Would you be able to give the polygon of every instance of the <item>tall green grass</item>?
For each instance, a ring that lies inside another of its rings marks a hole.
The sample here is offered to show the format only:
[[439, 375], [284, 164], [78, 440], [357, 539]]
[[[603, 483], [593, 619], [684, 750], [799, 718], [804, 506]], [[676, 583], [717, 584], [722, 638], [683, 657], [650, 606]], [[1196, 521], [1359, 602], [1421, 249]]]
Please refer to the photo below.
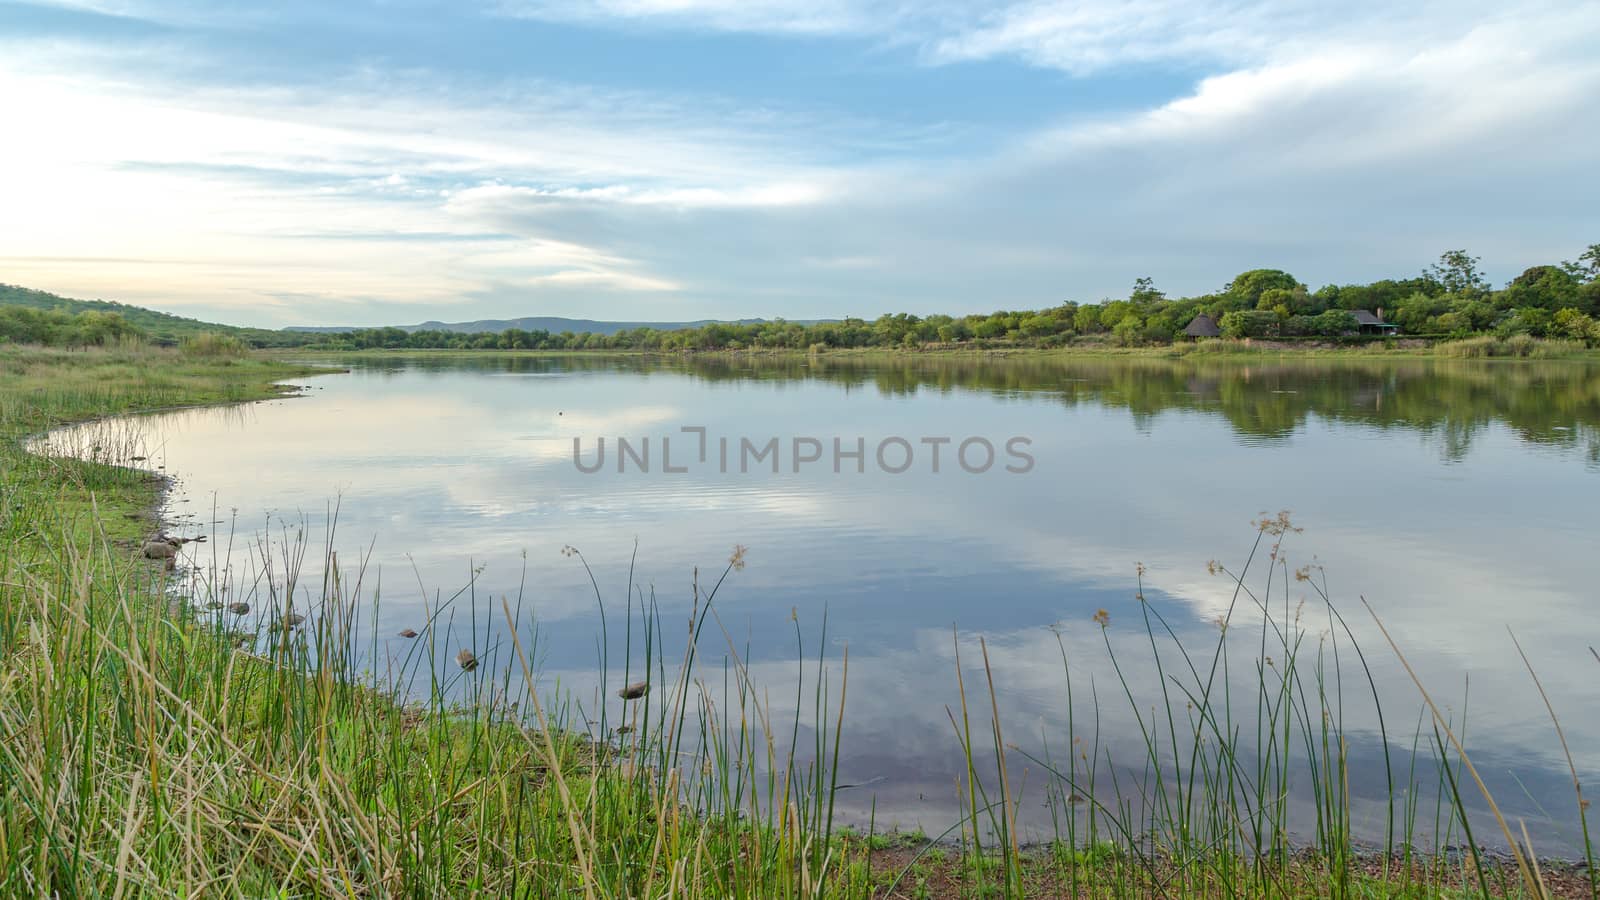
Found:
[[[1053, 847], [1050, 884], [1075, 896], [1373, 896], [1435, 896], [1450, 889], [1469, 896], [1550, 896], [1527, 826], [1505, 815], [1465, 749], [1465, 719], [1448, 716], [1420, 680], [1414, 680], [1425, 714], [1410, 733], [1385, 710], [1369, 654], [1315, 566], [1291, 571], [1282, 542], [1299, 530], [1282, 514], [1262, 521], [1256, 546], [1239, 572], [1212, 564], [1234, 589], [1210, 647], [1186, 640], [1144, 594], [1140, 567], [1137, 621], [1116, 623], [1104, 609], [1095, 615], [1105, 651], [1100, 660], [1075, 659], [1058, 632], [1068, 745], [1026, 752], [1006, 744], [997, 713], [987, 728], [973, 725], [968, 713], [969, 684], [958, 674], [961, 708], [950, 717], [967, 764], [963, 850], [991, 862], [974, 868], [973, 889], [1017, 897], [1030, 859], [1016, 839], [1020, 801], [1012, 787], [1016, 755], [1047, 777], [1043, 789]], [[1377, 745], [1383, 822], [1381, 840], [1361, 840], [1355, 820], [1350, 753], [1357, 744]], [[1584, 897], [1600, 897], [1583, 784], [1555, 710], [1524, 655], [1573, 778], [1572, 818], [1582, 833]], [[1104, 745], [1100, 721], [1116, 715], [1132, 719], [1135, 747]], [[1370, 607], [1353, 611], [1382, 634], [1407, 673], [1417, 677]], [[1082, 674], [1103, 661], [1116, 677], [1108, 689]], [[1376, 723], [1376, 743], [1351, 723], [1365, 712]], [[1316, 607], [1291, 599], [1294, 584], [1310, 589]], [[983, 662], [991, 711], [996, 708], [986, 647]], [[1091, 721], [1083, 722], [1077, 701], [1088, 694]], [[1492, 857], [1482, 848], [1493, 840], [1506, 855]], [[1115, 629], [1130, 629], [1133, 639], [1111, 640]], [[1130, 647], [1141, 644], [1147, 652], [1130, 657]]]
[[184, 336], [180, 341], [179, 346], [182, 353], [190, 357], [225, 359], [241, 359], [249, 355], [251, 349], [249, 345], [237, 336], [212, 332], [201, 332], [197, 334]]
[[1546, 338], [1542, 339], [1523, 334], [1504, 337], [1487, 335], [1451, 341], [1439, 344], [1435, 349], [1440, 356], [1459, 358], [1488, 358], [1497, 357], [1543, 359], [1565, 358], [1583, 354], [1586, 348], [1583, 342], [1563, 339]]
[[[811, 673], [812, 701], [789, 722], [773, 722], [726, 635], [716, 627], [715, 596], [738, 557], [695, 600], [690, 632], [669, 638], [654, 599], [631, 593], [621, 612], [630, 631], [622, 675], [642, 682], [613, 718], [617, 682], [601, 675], [599, 702], [591, 708], [536, 676], [537, 631], [520, 598], [477, 598], [470, 590], [432, 604], [415, 637], [372, 642], [378, 611], [360, 570], [346, 571], [329, 545], [318, 559], [297, 529], [281, 540], [259, 537], [246, 553], [230, 539], [202, 545], [176, 607], [164, 568], [126, 565], [127, 552], [103, 538], [87, 549], [65, 539], [0, 585], [0, 647], [13, 662], [0, 686], [0, 893], [80, 895], [216, 891], [246, 896], [819, 896], [861, 892], [830, 834], [846, 670], [833, 693], [820, 654]], [[704, 641], [731, 663], [710, 673], [699, 662]], [[308, 556], [322, 574], [305, 585]], [[29, 517], [49, 523], [50, 510], [34, 509]], [[57, 521], [62, 536], [80, 530]]]

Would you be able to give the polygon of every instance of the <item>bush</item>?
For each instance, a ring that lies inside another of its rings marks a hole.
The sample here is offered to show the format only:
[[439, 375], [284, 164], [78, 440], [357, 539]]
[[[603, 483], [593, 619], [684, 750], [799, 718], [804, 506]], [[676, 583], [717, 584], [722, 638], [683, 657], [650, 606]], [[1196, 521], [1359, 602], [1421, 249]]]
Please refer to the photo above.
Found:
[[1126, 347], [1135, 346], [1143, 342], [1144, 336], [1143, 322], [1137, 317], [1131, 315], [1121, 319], [1112, 330], [1113, 342], [1118, 346]]
[[1578, 352], [1585, 348], [1579, 341], [1536, 338], [1526, 334], [1515, 334], [1508, 337], [1483, 336], [1439, 344], [1438, 351], [1443, 356], [1461, 358], [1554, 358]]
[[1527, 357], [1532, 356], [1538, 342], [1533, 336], [1526, 334], [1517, 334], [1505, 339], [1501, 344], [1503, 352], [1498, 355], [1517, 357]]
[[42, 310], [19, 306], [0, 306], [0, 343], [32, 344], [57, 347], [117, 346], [138, 346], [145, 338], [144, 332], [129, 323], [119, 314], [91, 310], [75, 314], [54, 310]]
[[1201, 354], [1213, 354], [1234, 352], [1245, 348], [1236, 342], [1224, 340], [1220, 338], [1202, 338], [1189, 345], [1176, 345], [1182, 348], [1187, 348], [1186, 352]]
[[1600, 346], [1600, 324], [1587, 314], [1573, 308], [1558, 310], [1553, 319], [1554, 331], [1561, 336], [1585, 343], [1588, 346]]
[[239, 358], [249, 354], [250, 346], [237, 337], [210, 332], [204, 332], [194, 336], [183, 338], [180, 346], [183, 353], [188, 356], [210, 358]]
[[1274, 337], [1280, 335], [1280, 319], [1275, 313], [1256, 310], [1231, 311], [1223, 315], [1219, 323], [1224, 336], [1233, 338], [1256, 337]]
[[1438, 352], [1444, 356], [1463, 358], [1481, 358], [1497, 355], [1494, 351], [1500, 344], [1500, 339], [1493, 336], [1483, 336], [1453, 341], [1439, 345]]

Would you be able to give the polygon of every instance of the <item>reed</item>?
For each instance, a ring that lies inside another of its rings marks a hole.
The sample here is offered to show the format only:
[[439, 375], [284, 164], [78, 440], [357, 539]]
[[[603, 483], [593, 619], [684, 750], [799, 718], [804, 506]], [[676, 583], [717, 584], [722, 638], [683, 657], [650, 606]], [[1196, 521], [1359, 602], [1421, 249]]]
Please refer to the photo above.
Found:
[[202, 332], [197, 334], [183, 337], [179, 345], [181, 351], [185, 356], [221, 359], [242, 359], [249, 355], [251, 347], [237, 336], [212, 332]]
[[[1119, 625], [1105, 609], [1093, 616], [1105, 650], [1098, 661], [1074, 658], [1059, 634], [1068, 754], [1052, 754], [1050, 736], [1041, 734], [1037, 752], [1011, 750], [1047, 776], [1048, 855], [1019, 846], [1015, 838], [1019, 801], [1007, 788], [1013, 778], [995, 717], [987, 773], [975, 753], [965, 677], [956, 675], [962, 714], [950, 717], [967, 765], [962, 852], [990, 859], [989, 865], [967, 864], [969, 890], [1009, 897], [1061, 892], [1069, 896], [1524, 896], [1556, 896], [1525, 824], [1503, 811], [1466, 749], [1464, 697], [1461, 718], [1449, 717], [1420, 679], [1375, 612], [1370, 619], [1415, 685], [1424, 711], [1408, 753], [1400, 747], [1383, 705], [1396, 699], [1380, 691], [1368, 655], [1317, 567], [1290, 568], [1284, 543], [1298, 533], [1286, 513], [1260, 521], [1256, 544], [1237, 573], [1213, 563], [1213, 572], [1228, 579], [1233, 593], [1211, 647], [1184, 640], [1155, 602], [1145, 600], [1142, 567], [1136, 573], [1138, 617], [1130, 638], [1111, 639]], [[1524, 654], [1531, 681], [1544, 702], [1570, 771], [1584, 864], [1560, 883], [1561, 896], [1600, 896], [1582, 782], [1554, 707]], [[1351, 748], [1359, 742], [1381, 749], [1382, 842], [1358, 839], [1352, 802]], [[1104, 696], [1090, 674], [1088, 723], [1075, 706], [1085, 669], [1113, 672], [1116, 691]], [[1101, 720], [1116, 714], [1131, 722], [1132, 746], [1103, 745]], [[1497, 834], [1503, 858], [1486, 853], [1486, 827]], [[1308, 588], [1316, 607], [1291, 599], [1294, 584]], [[1422, 804], [1432, 799], [1432, 827], [1423, 829]]]
[[[643, 640], [629, 657], [644, 677], [614, 728], [603, 710], [618, 685], [600, 680], [598, 707], [588, 709], [535, 674], [536, 630], [518, 598], [501, 598], [496, 624], [474, 616], [470, 592], [434, 604], [414, 637], [384, 649], [362, 637], [378, 611], [364, 608], [363, 571], [345, 572], [333, 550], [308, 548], [301, 528], [278, 540], [260, 538], [244, 552], [228, 538], [205, 545], [213, 561], [190, 560], [205, 574], [179, 585], [185, 604], [172, 609], [170, 575], [157, 565], [134, 571], [109, 539], [84, 550], [65, 540], [51, 566], [16, 567], [0, 594], [0, 639], [14, 664], [0, 694], [0, 786], [5, 790], [0, 880], [11, 892], [91, 895], [229, 886], [240, 894], [399, 895], [773, 896], [830, 894], [845, 863], [829, 838], [845, 667], [835, 696], [824, 678], [828, 660], [816, 656], [810, 716], [777, 727], [792, 734], [817, 723], [815, 744], [789, 748], [734, 655], [730, 691], [717, 692], [698, 661], [720, 582], [698, 598], [694, 627], [675, 663], [668, 662], [661, 618], [652, 600], [629, 611]], [[324, 575], [311, 587], [300, 582], [309, 555]], [[237, 580], [240, 556], [257, 561], [253, 576]]]
[[1436, 354], [1446, 357], [1467, 358], [1505, 357], [1516, 358], [1547, 359], [1574, 358], [1585, 353], [1585, 345], [1579, 341], [1556, 338], [1537, 338], [1524, 334], [1507, 336], [1485, 335], [1440, 343], [1435, 349]]

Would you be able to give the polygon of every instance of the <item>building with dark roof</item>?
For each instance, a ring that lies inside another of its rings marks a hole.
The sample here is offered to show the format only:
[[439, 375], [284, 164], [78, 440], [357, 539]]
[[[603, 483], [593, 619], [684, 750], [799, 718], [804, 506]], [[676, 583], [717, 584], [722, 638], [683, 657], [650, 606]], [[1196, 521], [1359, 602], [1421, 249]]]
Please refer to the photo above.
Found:
[[1392, 334], [1398, 332], [1398, 326], [1384, 321], [1381, 316], [1381, 309], [1377, 315], [1367, 310], [1352, 310], [1352, 314], [1356, 319], [1359, 333], [1366, 334]]

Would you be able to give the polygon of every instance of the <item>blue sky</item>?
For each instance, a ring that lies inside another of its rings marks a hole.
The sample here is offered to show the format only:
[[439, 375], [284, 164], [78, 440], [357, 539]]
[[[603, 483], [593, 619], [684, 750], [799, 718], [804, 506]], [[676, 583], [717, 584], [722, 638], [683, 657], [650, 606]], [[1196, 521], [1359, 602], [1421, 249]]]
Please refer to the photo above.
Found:
[[1210, 291], [1247, 267], [1284, 267], [1311, 284], [1412, 275], [1446, 248], [1467, 247], [1500, 282], [1529, 265], [1571, 258], [1600, 237], [1592, 174], [1600, 139], [1600, 13], [1584, 3], [1414, 3], [1194, 0], [940, 2], [699, 0], [281, 3], [268, 8], [193, 0], [0, 1], [0, 281], [246, 324], [385, 324], [530, 315], [639, 319], [988, 311], [1121, 296], [1143, 274], [1174, 295]]

